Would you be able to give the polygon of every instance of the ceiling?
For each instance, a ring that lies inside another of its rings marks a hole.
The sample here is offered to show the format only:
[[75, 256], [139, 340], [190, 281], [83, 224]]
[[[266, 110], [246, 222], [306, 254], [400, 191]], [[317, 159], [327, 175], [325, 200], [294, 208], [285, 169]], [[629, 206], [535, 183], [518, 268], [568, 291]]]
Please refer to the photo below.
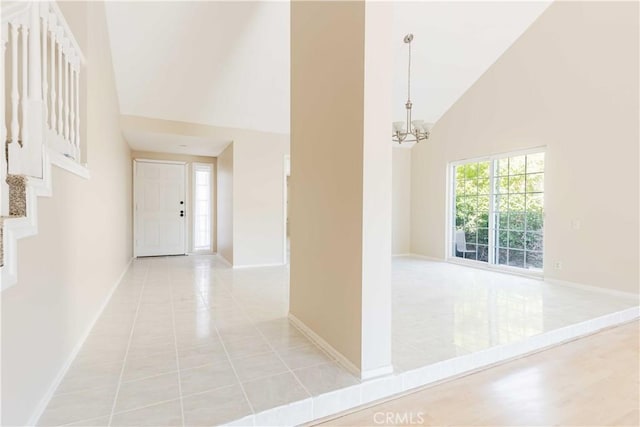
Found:
[[121, 114], [269, 132], [289, 133], [289, 4], [285, 2], [246, 2], [190, 1], [156, 2], [129, 1], [125, 2], [106, 2], [106, 7], [112, 54]]
[[[290, 65], [289, 3], [280, 1], [250, 1], [220, 2], [216, 1], [144, 2], [106, 2], [107, 16], [121, 114], [207, 125], [289, 134]], [[406, 33], [413, 32], [412, 97], [415, 118], [435, 123], [527, 28], [549, 5], [550, 1], [526, 2], [444, 2], [395, 2], [393, 23], [394, 51], [393, 120], [403, 120], [406, 97], [407, 46], [401, 41]], [[184, 136], [179, 142], [174, 136], [128, 130], [126, 136], [133, 148], [157, 151], [186, 144], [189, 154], [217, 152], [220, 141], [210, 141]]]
[[128, 141], [131, 148], [135, 151], [170, 153], [217, 157], [231, 142], [230, 140], [183, 135], [135, 130], [131, 130], [125, 129], [123, 133], [124, 138]]
[[394, 40], [394, 60], [393, 121], [405, 120], [405, 104], [407, 97], [407, 72], [408, 50], [402, 39], [408, 33], [413, 33], [411, 95], [413, 106], [413, 118], [435, 123], [513, 43], [549, 5], [551, 1], [526, 2], [522, 1], [501, 2], [471, 1], [464, 2], [452, 1], [426, 2], [397, 2], [394, 6], [393, 36]]

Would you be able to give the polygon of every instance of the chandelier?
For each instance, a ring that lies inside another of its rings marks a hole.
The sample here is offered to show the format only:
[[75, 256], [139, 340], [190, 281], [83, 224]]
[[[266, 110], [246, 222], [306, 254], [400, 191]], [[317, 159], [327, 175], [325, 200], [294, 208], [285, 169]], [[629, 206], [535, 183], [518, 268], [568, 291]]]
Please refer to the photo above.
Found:
[[426, 123], [422, 120], [412, 120], [411, 83], [411, 44], [414, 38], [413, 34], [407, 34], [404, 38], [404, 43], [408, 45], [409, 50], [408, 61], [408, 90], [407, 101], [405, 105], [406, 109], [406, 122], [399, 121], [397, 122], [393, 122], [393, 129], [392, 140], [398, 144], [407, 143], [416, 143], [428, 139], [429, 137], [432, 124]]

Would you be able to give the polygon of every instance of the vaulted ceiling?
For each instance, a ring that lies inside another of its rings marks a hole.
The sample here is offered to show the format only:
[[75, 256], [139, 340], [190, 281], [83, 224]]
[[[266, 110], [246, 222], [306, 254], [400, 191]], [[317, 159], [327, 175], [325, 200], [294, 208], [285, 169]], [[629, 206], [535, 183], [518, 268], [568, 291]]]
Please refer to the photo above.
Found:
[[[173, 2], [107, 2], [107, 14], [116, 80], [122, 114], [224, 127], [257, 130], [265, 132], [289, 133], [289, 88], [290, 64], [289, 3], [280, 1], [247, 2], [179, 1]], [[402, 39], [406, 33], [413, 33], [412, 98], [414, 105], [414, 118], [435, 122], [476, 81], [549, 5], [550, 1], [532, 2], [396, 2], [393, 23], [395, 79], [393, 83], [394, 99], [393, 112], [394, 120], [403, 120], [406, 95], [407, 49]], [[153, 144], [153, 135], [144, 135], [145, 148]], [[134, 132], [129, 137], [138, 140]]]

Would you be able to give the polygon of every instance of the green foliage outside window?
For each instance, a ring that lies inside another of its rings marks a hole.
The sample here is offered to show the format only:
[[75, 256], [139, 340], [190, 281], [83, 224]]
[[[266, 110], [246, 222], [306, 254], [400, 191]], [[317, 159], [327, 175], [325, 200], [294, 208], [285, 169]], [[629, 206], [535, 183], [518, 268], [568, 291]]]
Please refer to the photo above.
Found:
[[[495, 216], [495, 236], [497, 249], [496, 258], [497, 263], [525, 267], [542, 268], [543, 234], [544, 153], [539, 153], [494, 160], [494, 189], [491, 188], [491, 161], [464, 164], [455, 168], [455, 230], [464, 230], [467, 244], [476, 250], [475, 260], [488, 261], [489, 225], [489, 215], [493, 212]], [[491, 210], [492, 193], [494, 206]]]

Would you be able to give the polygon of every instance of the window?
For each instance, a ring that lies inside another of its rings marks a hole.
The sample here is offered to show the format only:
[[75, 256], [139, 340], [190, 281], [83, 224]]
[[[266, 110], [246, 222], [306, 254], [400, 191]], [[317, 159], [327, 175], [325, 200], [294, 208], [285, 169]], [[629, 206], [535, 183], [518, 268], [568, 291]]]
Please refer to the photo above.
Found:
[[492, 264], [536, 270], [543, 270], [544, 179], [544, 152], [493, 158], [459, 163], [453, 166], [453, 205], [452, 256]]
[[212, 165], [208, 164], [199, 164], [193, 163], [193, 191], [194, 195], [193, 232], [193, 251], [210, 251], [212, 248], [212, 171]]

